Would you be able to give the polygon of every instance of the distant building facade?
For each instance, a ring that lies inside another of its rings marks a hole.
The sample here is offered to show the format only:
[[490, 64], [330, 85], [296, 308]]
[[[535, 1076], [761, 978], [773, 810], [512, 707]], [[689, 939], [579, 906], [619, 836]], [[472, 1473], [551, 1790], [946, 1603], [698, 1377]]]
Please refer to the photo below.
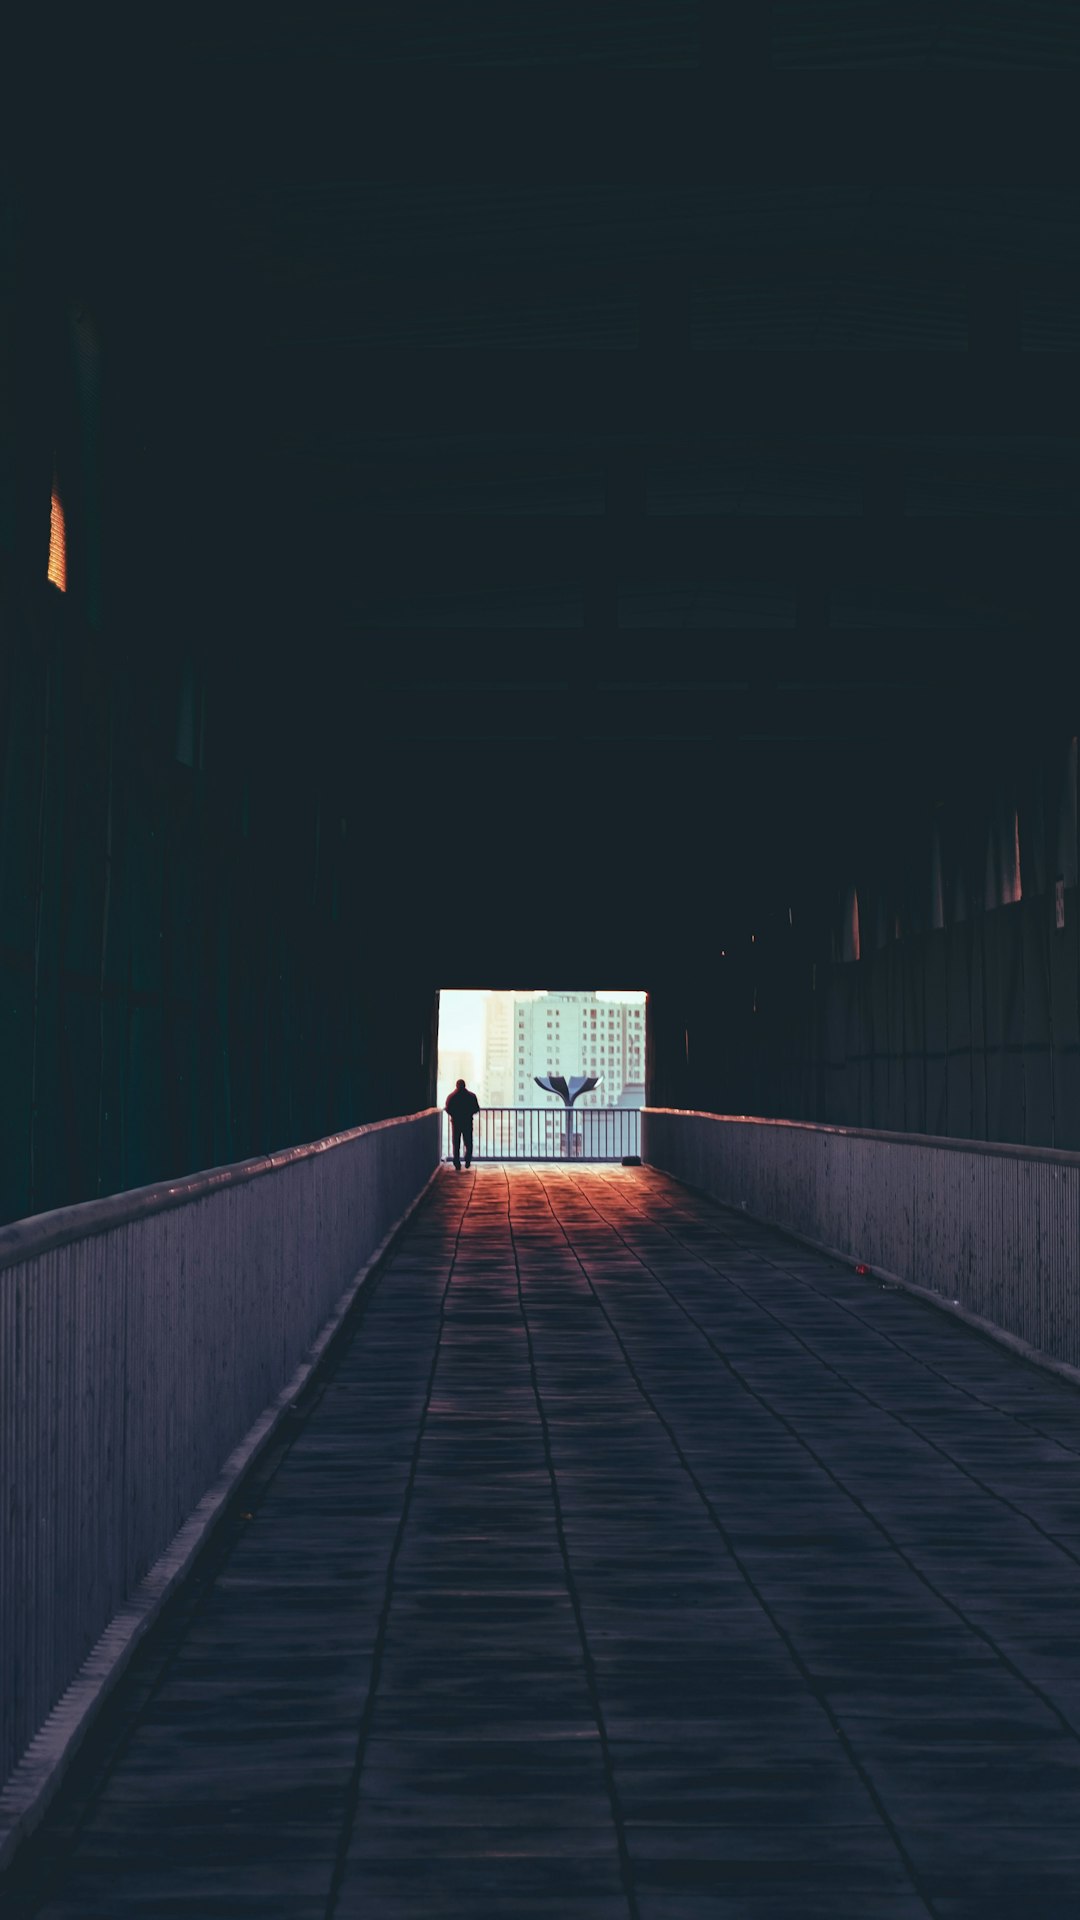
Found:
[[593, 1093], [582, 1096], [577, 1106], [636, 1106], [644, 1103], [645, 1011], [643, 1004], [600, 1000], [595, 992], [552, 991], [538, 999], [514, 1003], [513, 1078], [513, 1106], [558, 1105], [557, 1097], [537, 1089], [533, 1075], [552, 1072], [568, 1076], [580, 1073], [598, 1074], [601, 1083]]
[[438, 1090], [440, 1104], [452, 1090], [458, 1078], [464, 1079], [469, 1086], [473, 1086], [475, 1067], [475, 1056], [471, 1051], [461, 1050], [448, 1050], [444, 1052], [440, 1049], [438, 1060], [438, 1071], [439, 1081]]

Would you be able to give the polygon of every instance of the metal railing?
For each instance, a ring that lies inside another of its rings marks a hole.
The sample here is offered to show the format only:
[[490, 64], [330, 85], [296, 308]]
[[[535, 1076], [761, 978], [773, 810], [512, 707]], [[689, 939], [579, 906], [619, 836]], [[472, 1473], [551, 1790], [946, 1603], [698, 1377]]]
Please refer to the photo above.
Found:
[[428, 1110], [259, 1158], [44, 1214], [0, 1230], [0, 1784], [36, 1733], [93, 1648], [202, 1499], [226, 1461], [297, 1371], [357, 1273], [424, 1186], [438, 1162], [438, 1113]]
[[686, 1111], [645, 1109], [642, 1130], [645, 1161], [711, 1196], [876, 1270], [941, 1297], [1028, 1348], [1074, 1369], [1080, 1367], [1080, 1152]]
[[[565, 1108], [552, 1106], [541, 1108], [484, 1108], [475, 1116], [473, 1128], [473, 1159], [489, 1161], [542, 1160], [621, 1161], [624, 1157], [640, 1154], [640, 1110], [614, 1107], [576, 1108], [571, 1111], [569, 1139]], [[443, 1113], [443, 1159], [452, 1159], [452, 1137], [449, 1116]]]

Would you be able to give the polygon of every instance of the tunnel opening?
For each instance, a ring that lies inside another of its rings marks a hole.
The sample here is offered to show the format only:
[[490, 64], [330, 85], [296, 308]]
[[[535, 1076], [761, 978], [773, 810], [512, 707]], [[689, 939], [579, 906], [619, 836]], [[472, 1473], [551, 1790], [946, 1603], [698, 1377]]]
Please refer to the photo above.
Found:
[[[598, 1161], [633, 1159], [640, 1155], [640, 1115], [646, 1099], [646, 992], [641, 989], [578, 990], [445, 988], [439, 994], [436, 1082], [438, 1103], [443, 1109], [443, 1159], [455, 1161], [520, 1159]], [[457, 1097], [461, 1082], [477, 1103]]]

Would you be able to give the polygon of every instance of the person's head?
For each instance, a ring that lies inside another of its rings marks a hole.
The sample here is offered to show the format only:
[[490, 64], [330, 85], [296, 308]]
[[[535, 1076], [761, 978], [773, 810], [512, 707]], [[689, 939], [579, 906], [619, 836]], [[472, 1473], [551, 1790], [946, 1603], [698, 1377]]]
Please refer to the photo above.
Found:
[[460, 1077], [456, 1082], [456, 1090], [466, 1090], [466, 1080]]

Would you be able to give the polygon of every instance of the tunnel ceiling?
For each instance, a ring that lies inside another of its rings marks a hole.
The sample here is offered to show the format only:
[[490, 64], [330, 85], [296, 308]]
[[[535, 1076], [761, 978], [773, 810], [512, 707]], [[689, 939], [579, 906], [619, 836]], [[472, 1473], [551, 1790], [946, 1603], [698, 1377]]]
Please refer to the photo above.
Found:
[[[590, 7], [378, 5], [356, 17], [288, 8], [186, 21], [153, 95], [122, 104], [100, 48], [96, 99], [74, 63], [66, 82], [70, 129], [90, 128], [68, 198], [68, 250], [109, 345], [114, 413], [112, 592], [134, 636], [158, 603], [165, 644], [193, 649], [217, 691], [221, 741], [244, 742], [284, 800], [323, 780], [359, 820], [367, 884], [393, 886], [419, 846], [425, 848], [424, 912], [464, 911], [497, 942], [506, 875], [533, 879], [531, 845], [550, 857], [540, 884], [588, 910], [638, 916], [643, 859], [656, 903], [780, 891], [854, 858], [902, 816], [986, 777], [1008, 743], [1071, 725], [1079, 454], [1080, 212], [1067, 106], [1080, 43], [1072, 9], [953, 6], [943, 27], [927, 9], [792, 3], [719, 21], [689, 0]], [[476, 804], [468, 843], [451, 814], [447, 762], [457, 752]], [[592, 827], [604, 862], [572, 858], [573, 834]], [[120, 456], [133, 482], [120, 512]]]

